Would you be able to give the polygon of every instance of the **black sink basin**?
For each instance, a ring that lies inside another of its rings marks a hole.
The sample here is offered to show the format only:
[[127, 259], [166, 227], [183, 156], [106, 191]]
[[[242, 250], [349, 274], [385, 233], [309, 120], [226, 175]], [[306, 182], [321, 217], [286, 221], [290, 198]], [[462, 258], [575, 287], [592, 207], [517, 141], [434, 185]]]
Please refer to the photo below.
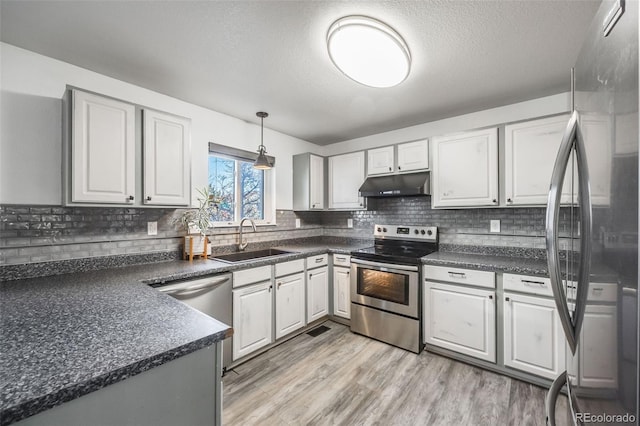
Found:
[[234, 263], [248, 261], [268, 257], [283, 255], [287, 254], [291, 254], [292, 252], [282, 250], [274, 249], [266, 249], [260, 250], [243, 252], [239, 252], [221, 255], [211, 256], [212, 259], [230, 263]]

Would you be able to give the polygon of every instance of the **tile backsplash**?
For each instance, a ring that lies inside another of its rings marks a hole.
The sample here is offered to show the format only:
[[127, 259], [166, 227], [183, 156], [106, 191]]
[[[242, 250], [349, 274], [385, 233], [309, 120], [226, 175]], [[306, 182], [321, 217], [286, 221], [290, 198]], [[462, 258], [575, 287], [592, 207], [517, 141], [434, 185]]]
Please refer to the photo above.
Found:
[[[172, 221], [183, 210], [162, 208], [90, 207], [70, 207], [31, 205], [1, 205], [0, 210], [0, 265], [14, 265], [105, 256], [169, 253], [177, 253], [181, 250], [183, 230]], [[439, 226], [441, 244], [456, 246], [499, 246], [544, 249], [544, 235], [545, 209], [541, 207], [443, 210], [431, 210], [431, 197], [399, 197], [394, 198], [369, 199], [367, 210], [350, 211], [296, 212], [288, 210], [277, 210], [276, 225], [259, 227], [256, 233], [247, 228], [246, 236], [250, 244], [323, 236], [370, 239], [375, 223]], [[210, 237], [214, 251], [228, 251], [238, 243], [238, 227], [219, 227], [212, 230]], [[560, 232], [567, 232], [571, 222], [571, 212], [561, 209], [560, 220]], [[489, 233], [489, 222], [493, 219], [500, 220], [501, 229], [499, 233]], [[158, 234], [153, 236], [147, 235], [147, 221], [158, 223]], [[353, 228], [347, 227], [348, 218], [353, 220]], [[302, 227], [296, 228], [296, 219], [300, 219]]]

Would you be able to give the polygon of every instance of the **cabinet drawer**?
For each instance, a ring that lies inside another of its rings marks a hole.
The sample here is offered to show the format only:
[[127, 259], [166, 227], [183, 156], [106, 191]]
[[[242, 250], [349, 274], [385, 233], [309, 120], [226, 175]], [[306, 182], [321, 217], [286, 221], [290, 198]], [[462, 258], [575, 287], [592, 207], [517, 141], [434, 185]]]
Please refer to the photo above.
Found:
[[264, 266], [260, 267], [237, 271], [233, 271], [233, 289], [244, 285], [272, 279], [271, 278], [271, 266]]
[[505, 290], [509, 290], [539, 295], [553, 297], [553, 292], [551, 286], [550, 278], [542, 277], [530, 276], [511, 274], [503, 274], [503, 286]]
[[615, 302], [617, 299], [617, 284], [609, 283], [595, 283], [593, 282], [589, 284], [588, 301], [611, 302]]
[[445, 267], [426, 265], [423, 270], [424, 274], [424, 279], [442, 281], [454, 283], [463, 284], [489, 288], [495, 288], [495, 272], [479, 271], [466, 269]]
[[295, 260], [281, 263], [275, 265], [275, 276], [279, 277], [295, 273], [304, 271], [304, 259], [299, 259]]
[[350, 257], [349, 255], [339, 254], [333, 254], [333, 265], [335, 266], [339, 266], [350, 267]]
[[328, 256], [327, 254], [323, 254], [321, 255], [320, 255], [308, 257], [306, 261], [307, 269], [311, 269], [323, 266], [326, 266], [328, 263]]

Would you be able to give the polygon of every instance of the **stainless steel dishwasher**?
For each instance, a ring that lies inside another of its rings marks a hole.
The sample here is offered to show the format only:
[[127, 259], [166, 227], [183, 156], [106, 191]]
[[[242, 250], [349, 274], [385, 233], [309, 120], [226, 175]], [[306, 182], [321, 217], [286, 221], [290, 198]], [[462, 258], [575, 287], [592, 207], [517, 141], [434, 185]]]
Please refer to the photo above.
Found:
[[[223, 274], [194, 279], [192, 279], [151, 285], [160, 291], [173, 297], [209, 316], [232, 327], [232, 274]], [[231, 363], [232, 351], [232, 343], [231, 338], [226, 338], [223, 343], [223, 368], [226, 368]]]

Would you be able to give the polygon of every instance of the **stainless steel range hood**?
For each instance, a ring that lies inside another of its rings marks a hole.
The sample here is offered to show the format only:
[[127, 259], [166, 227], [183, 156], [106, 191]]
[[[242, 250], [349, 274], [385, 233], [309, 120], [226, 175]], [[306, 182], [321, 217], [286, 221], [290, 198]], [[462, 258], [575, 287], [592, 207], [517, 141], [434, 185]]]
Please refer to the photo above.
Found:
[[415, 196], [420, 195], [430, 195], [430, 176], [429, 172], [417, 172], [419, 173], [398, 174], [373, 177], [368, 177], [359, 189], [360, 196], [367, 197]]

